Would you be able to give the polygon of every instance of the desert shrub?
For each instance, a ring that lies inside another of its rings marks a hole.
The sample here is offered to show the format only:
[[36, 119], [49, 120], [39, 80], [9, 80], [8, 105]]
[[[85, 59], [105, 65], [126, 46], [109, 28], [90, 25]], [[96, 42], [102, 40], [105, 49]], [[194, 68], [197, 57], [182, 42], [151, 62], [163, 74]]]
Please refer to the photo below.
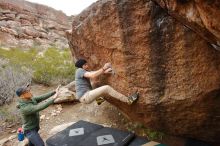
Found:
[[46, 85], [61, 83], [65, 84], [73, 80], [74, 78], [74, 71], [75, 69], [72, 63], [71, 58], [70, 52], [67, 50], [65, 50], [61, 52], [58, 50], [54, 48], [48, 48], [44, 53], [44, 54], [37, 57], [36, 57], [34, 62], [33, 65], [35, 69], [33, 74], [33, 78], [35, 82], [42, 83]]
[[72, 63], [71, 54], [69, 50], [69, 49], [60, 50], [56, 48], [49, 48], [43, 52], [37, 52], [35, 48], [34, 50], [33, 48], [27, 51], [23, 51], [20, 49], [15, 49], [7, 51], [7, 50], [0, 49], [0, 57], [3, 58], [7, 58], [9, 61], [11, 65], [20, 67], [21, 68], [27, 68], [27, 69], [32, 71], [32, 78], [36, 83], [40, 83], [46, 85], [50, 85], [59, 83], [63, 83], [64, 84], [73, 80], [74, 78], [74, 73], [75, 69]]
[[2, 106], [0, 106], [0, 121], [5, 122], [7, 122], [7, 125], [10, 125], [14, 123], [21, 123], [21, 116], [19, 116], [20, 114], [17, 108], [16, 107], [15, 103], [13, 103], [9, 105], [6, 104]]
[[3, 61], [1, 59], [0, 70], [0, 105], [5, 104], [3, 103], [8, 103], [16, 96], [15, 93], [16, 89], [21, 86], [23, 85], [31, 82], [31, 76], [30, 72], [24, 70], [20, 70], [20, 69], [14, 66], [15, 67], [10, 66], [6, 63], [2, 64]]
[[127, 130], [131, 131], [135, 131], [135, 133], [137, 133], [139, 135], [147, 137], [150, 140], [155, 140], [159, 141], [162, 140], [165, 135], [163, 132], [153, 130], [146, 127], [142, 124], [137, 122], [133, 123], [134, 122], [130, 122], [126, 121], [129, 119], [124, 119], [125, 121], [125, 125], [127, 128]]
[[35, 49], [31, 49], [28, 51], [23, 51], [20, 49], [14, 49], [8, 50], [0, 49], [0, 58], [1, 58], [9, 60], [9, 64], [13, 66], [18, 66], [22, 67], [23, 66], [29, 68], [32, 66], [32, 63], [37, 54], [37, 51]]

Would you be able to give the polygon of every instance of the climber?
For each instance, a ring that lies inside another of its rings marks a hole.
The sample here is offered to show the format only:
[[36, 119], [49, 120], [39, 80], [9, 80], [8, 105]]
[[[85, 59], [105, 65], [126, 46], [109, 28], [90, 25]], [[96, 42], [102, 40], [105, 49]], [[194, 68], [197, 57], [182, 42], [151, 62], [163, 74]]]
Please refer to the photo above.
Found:
[[25, 137], [27, 137], [29, 141], [29, 146], [44, 146], [44, 143], [42, 139], [38, 133], [39, 129], [40, 129], [39, 124], [39, 111], [40, 111], [46, 108], [54, 102], [54, 100], [58, 97], [59, 89], [59, 85], [56, 90], [46, 94], [37, 97], [33, 97], [32, 93], [30, 91], [30, 85], [29, 85], [25, 87], [22, 87], [16, 90], [16, 95], [20, 98], [19, 101], [18, 107], [22, 117], [23, 128]]
[[80, 60], [76, 61], [75, 65], [78, 69], [76, 70], [75, 77], [75, 81], [76, 95], [77, 97], [76, 98], [82, 103], [88, 104], [100, 97], [109, 97], [114, 98], [122, 102], [124, 102], [128, 104], [131, 104], [138, 99], [139, 96], [140, 95], [136, 92], [130, 96], [128, 96], [128, 97], [118, 92], [111, 87], [112, 86], [106, 85], [102, 86], [95, 89], [92, 89], [90, 79], [100, 76], [102, 74], [107, 74], [111, 72], [112, 72], [111, 64], [110, 63], [106, 63], [103, 67], [98, 70], [94, 71], [89, 71], [89, 67], [87, 61], [83, 59], [78, 59]]

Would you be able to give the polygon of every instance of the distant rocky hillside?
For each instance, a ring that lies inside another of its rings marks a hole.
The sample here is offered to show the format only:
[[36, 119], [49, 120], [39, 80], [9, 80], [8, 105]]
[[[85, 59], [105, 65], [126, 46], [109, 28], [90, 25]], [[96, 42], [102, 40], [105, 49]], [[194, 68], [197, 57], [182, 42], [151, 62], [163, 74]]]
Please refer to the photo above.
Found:
[[0, 0], [0, 47], [13, 48], [33, 48], [31, 47], [40, 48], [47, 48], [51, 46], [55, 46], [59, 48], [68, 48], [68, 43], [65, 37], [65, 31], [71, 28], [71, 17], [66, 16], [62, 11], [58, 11], [52, 8], [43, 5], [32, 3], [22, 0]]

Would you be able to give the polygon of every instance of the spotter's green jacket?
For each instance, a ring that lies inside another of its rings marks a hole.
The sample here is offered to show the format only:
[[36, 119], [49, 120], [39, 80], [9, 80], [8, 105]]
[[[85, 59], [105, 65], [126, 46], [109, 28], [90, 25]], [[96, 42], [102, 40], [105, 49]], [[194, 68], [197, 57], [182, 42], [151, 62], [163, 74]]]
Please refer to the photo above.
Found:
[[35, 128], [39, 128], [39, 120], [40, 122], [39, 115], [39, 111], [40, 111], [46, 108], [50, 105], [53, 104], [54, 100], [54, 99], [48, 97], [50, 97], [56, 93], [55, 91], [39, 96], [33, 97], [29, 100], [20, 99], [19, 102], [18, 107], [21, 114], [23, 127], [24, 132], [26, 130], [31, 130]]

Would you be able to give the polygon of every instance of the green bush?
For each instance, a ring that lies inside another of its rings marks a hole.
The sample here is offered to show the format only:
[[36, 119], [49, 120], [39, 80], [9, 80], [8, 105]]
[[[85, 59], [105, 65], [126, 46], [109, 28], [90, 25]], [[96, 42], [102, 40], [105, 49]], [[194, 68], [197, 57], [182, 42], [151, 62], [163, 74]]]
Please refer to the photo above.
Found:
[[[128, 122], [124, 125], [126, 126], [128, 131], [136, 131], [134, 132], [138, 134], [138, 135], [147, 137], [150, 140], [154, 140], [158, 141], [162, 140], [165, 135], [164, 133], [150, 129], [144, 126], [143, 124], [139, 123], [135, 122], [137, 123]], [[126, 122], [126, 119], [125, 120]]]
[[[0, 106], [0, 121], [8, 122], [7, 123], [7, 124], [16, 123], [21, 123], [21, 119], [19, 115], [18, 117], [19, 113], [14, 104], [12, 106], [10, 105], [4, 104], [6, 105]], [[1, 122], [0, 123], [2, 124]]]
[[162, 140], [165, 135], [165, 134], [161, 132], [155, 131], [148, 129], [145, 131], [147, 136], [149, 140]]
[[52, 48], [49, 48], [44, 54], [43, 56], [36, 57], [36, 59], [33, 65], [36, 68], [33, 74], [33, 77], [34, 81], [48, 85], [52, 84], [53, 83], [66, 83], [73, 80], [74, 78], [74, 69], [75, 69], [71, 61], [72, 60], [69, 52], [66, 50], [62, 52], [60, 52], [56, 49]]
[[9, 50], [0, 49], [0, 58], [8, 59], [11, 65], [19, 66], [23, 70], [28, 70], [32, 72], [32, 77], [33, 81], [46, 85], [50, 85], [55, 84], [62, 83], [64, 84], [74, 80], [74, 75], [75, 69], [73, 64], [72, 63], [71, 54], [69, 50], [70, 49], [60, 50], [56, 48], [49, 48], [43, 52], [39, 52], [35, 49], [31, 49], [27, 51], [23, 51], [20, 49], [14, 49], [7, 51]]
[[22, 86], [31, 82], [31, 74], [27, 71], [23, 71], [15, 66], [7, 66], [7, 61], [1, 60], [0, 65], [0, 106], [6, 103], [8, 103], [12, 101], [13, 97], [15, 97], [15, 93], [16, 89]]

